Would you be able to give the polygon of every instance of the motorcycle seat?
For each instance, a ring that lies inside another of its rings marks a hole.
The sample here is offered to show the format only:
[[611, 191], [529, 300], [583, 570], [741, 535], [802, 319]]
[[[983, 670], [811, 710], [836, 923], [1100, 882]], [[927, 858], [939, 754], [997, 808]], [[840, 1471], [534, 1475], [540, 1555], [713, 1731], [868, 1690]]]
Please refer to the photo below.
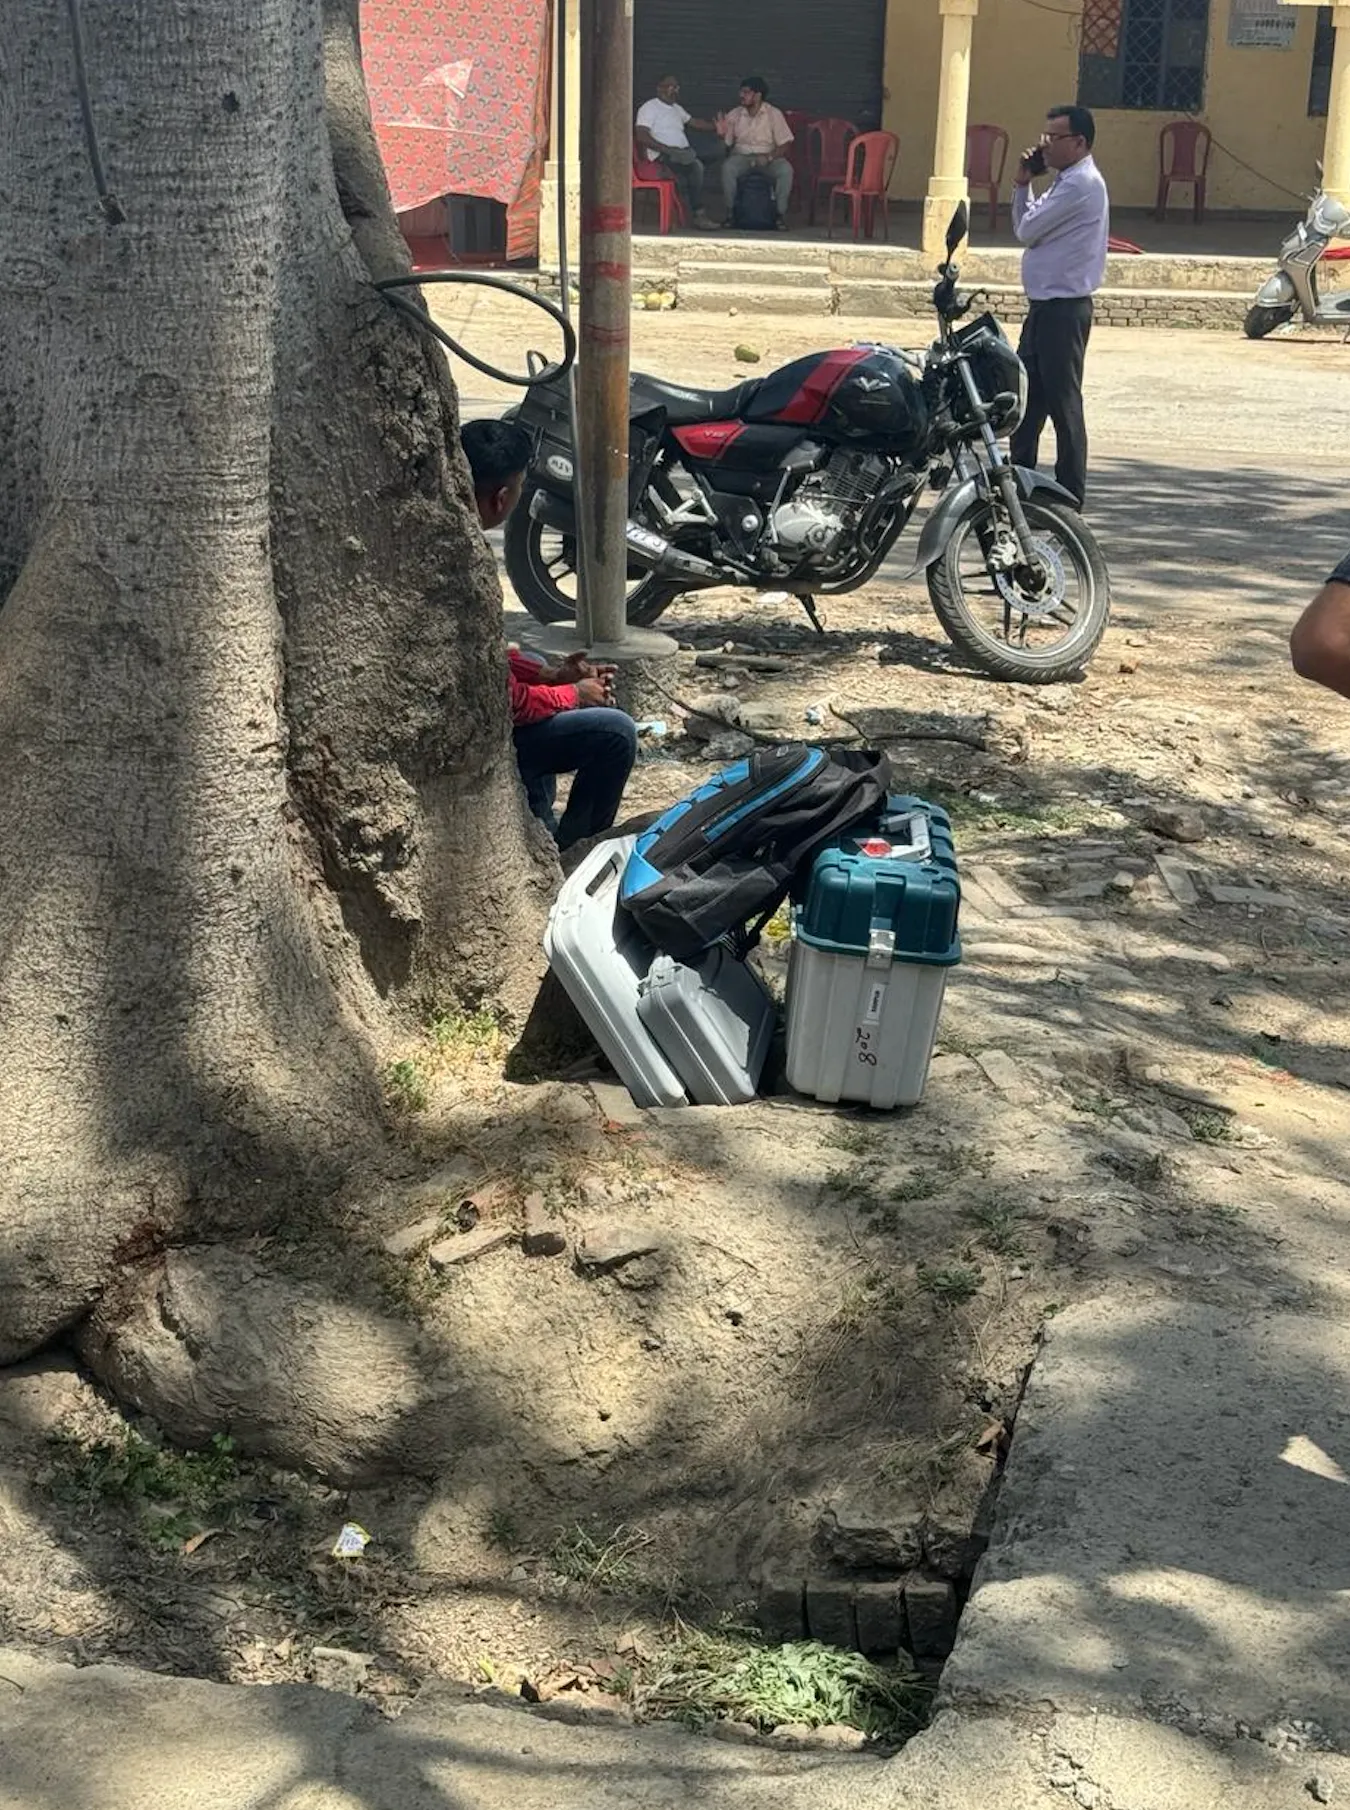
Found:
[[759, 386], [759, 380], [744, 381], [722, 391], [701, 389], [669, 383], [638, 372], [631, 380], [630, 399], [634, 412], [655, 407], [664, 408], [669, 426], [678, 427], [739, 418]]

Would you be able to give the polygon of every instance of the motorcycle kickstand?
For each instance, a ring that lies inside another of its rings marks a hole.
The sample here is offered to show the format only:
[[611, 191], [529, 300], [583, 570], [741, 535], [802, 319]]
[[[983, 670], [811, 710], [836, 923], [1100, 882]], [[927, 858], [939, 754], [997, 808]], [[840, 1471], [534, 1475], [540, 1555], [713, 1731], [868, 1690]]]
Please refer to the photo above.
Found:
[[816, 632], [823, 636], [826, 632], [826, 625], [817, 610], [814, 597], [809, 594], [798, 594], [797, 600], [803, 608]]

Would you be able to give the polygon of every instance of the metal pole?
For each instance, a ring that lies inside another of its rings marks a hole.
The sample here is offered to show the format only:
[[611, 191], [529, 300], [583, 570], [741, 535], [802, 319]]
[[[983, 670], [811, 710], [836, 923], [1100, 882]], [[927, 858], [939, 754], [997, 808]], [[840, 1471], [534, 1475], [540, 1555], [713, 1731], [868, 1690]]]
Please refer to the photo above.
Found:
[[631, 348], [631, 225], [633, 0], [580, 0], [581, 116], [579, 137], [581, 218], [577, 449], [582, 479], [579, 501], [581, 522], [578, 626], [586, 645], [613, 647], [625, 638], [626, 620], [630, 352]]

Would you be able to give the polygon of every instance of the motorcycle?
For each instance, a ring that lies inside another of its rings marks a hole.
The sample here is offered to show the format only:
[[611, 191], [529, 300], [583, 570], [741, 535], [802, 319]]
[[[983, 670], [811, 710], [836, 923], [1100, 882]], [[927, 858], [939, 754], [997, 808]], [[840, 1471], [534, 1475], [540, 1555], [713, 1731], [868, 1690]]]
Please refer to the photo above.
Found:
[[[940, 493], [923, 523], [910, 576], [925, 573], [931, 603], [948, 638], [980, 668], [1003, 679], [1050, 684], [1080, 672], [1103, 637], [1109, 613], [1109, 580], [1101, 550], [1067, 489], [1009, 460], [999, 438], [1014, 429], [1026, 406], [1027, 372], [998, 322], [988, 312], [958, 328], [977, 297], [959, 292], [955, 250], [967, 233], [968, 215], [964, 202], [953, 217], [933, 299], [940, 334], [924, 356], [877, 343], [817, 353], [724, 391], [698, 390], [635, 373], [631, 378], [628, 619], [649, 626], [681, 593], [743, 583], [795, 595], [820, 630], [816, 598], [852, 592], [876, 576], [930, 486]], [[535, 436], [536, 454], [523, 501], [507, 524], [504, 563], [520, 603], [540, 622], [574, 619], [577, 564], [573, 444], [566, 386], [554, 379], [531, 388], [516, 417]]]
[[1307, 324], [1337, 324], [1345, 326], [1350, 339], [1350, 290], [1325, 298], [1319, 292], [1317, 264], [1350, 258], [1350, 247], [1329, 248], [1333, 239], [1350, 236], [1350, 208], [1319, 190], [1312, 197], [1306, 218], [1298, 223], [1282, 243], [1278, 268], [1262, 285], [1244, 320], [1244, 332], [1249, 339], [1260, 339], [1300, 314]]

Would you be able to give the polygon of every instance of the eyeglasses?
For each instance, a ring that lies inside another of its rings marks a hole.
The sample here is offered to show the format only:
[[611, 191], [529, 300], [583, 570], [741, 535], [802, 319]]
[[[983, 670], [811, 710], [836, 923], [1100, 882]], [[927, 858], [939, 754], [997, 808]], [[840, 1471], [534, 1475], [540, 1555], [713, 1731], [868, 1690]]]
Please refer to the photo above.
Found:
[[1041, 145], [1052, 143], [1060, 140], [1080, 137], [1082, 135], [1074, 132], [1057, 133], [1043, 132], [1040, 138]]

